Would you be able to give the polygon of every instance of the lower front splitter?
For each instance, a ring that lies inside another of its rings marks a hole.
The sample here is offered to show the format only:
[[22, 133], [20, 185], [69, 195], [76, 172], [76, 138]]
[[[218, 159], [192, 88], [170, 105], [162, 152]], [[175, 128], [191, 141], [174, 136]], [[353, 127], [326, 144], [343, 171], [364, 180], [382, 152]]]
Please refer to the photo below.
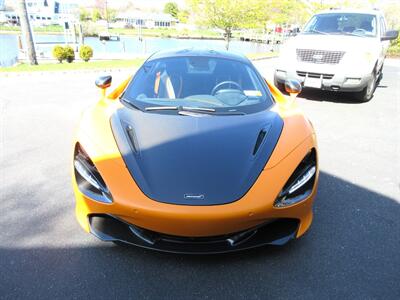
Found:
[[298, 219], [278, 219], [272, 220], [247, 230], [225, 235], [205, 237], [185, 237], [169, 235], [141, 228], [126, 222], [114, 216], [106, 214], [89, 215], [90, 232], [103, 241], [114, 241], [121, 242], [159, 251], [175, 253], [200, 254], [207, 254], [231, 252], [238, 251], [265, 245], [283, 245], [296, 237], [299, 224]]

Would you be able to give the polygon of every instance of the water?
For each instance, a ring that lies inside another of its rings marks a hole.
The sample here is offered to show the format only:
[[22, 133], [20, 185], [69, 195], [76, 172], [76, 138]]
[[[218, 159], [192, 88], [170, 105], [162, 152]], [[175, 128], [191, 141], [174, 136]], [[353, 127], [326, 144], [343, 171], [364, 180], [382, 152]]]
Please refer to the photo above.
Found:
[[14, 35], [0, 35], [0, 67], [3, 66], [7, 66], [12, 65], [16, 63], [18, 54], [18, 50], [17, 37]]
[[[100, 42], [98, 38], [92, 37], [85, 38], [85, 44], [90, 45], [94, 51], [94, 58], [130, 58], [142, 55], [147, 55], [159, 50], [184, 47], [205, 47], [220, 50], [226, 49], [224, 40], [208, 40], [186, 39], [162, 38], [155, 38], [147, 37], [142, 41], [133, 36], [121, 36], [120, 42], [108, 42], [104, 43]], [[18, 35], [4, 35], [0, 34], [0, 66], [8, 66], [14, 64], [18, 55]], [[64, 44], [64, 35], [35, 35], [34, 37], [36, 44], [36, 51], [39, 58], [51, 58], [51, 50], [57, 43]], [[265, 44], [237, 41], [233, 40], [230, 45], [230, 50], [243, 53], [251, 53], [266, 52], [271, 50], [271, 46]], [[51, 44], [42, 44], [40, 43], [53, 43]]]

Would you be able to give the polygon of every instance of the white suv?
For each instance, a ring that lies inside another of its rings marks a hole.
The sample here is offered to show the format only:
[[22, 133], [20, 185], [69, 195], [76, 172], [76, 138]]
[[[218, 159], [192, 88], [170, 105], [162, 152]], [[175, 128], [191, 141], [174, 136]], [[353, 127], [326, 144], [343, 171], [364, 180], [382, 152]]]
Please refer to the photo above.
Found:
[[357, 10], [330, 10], [314, 15], [300, 34], [288, 40], [282, 47], [274, 77], [275, 85], [283, 91], [286, 79], [297, 79], [306, 88], [312, 88], [336, 91], [355, 92], [356, 97], [361, 101], [365, 102], [371, 99], [377, 85], [382, 77], [382, 72], [385, 55], [389, 44], [389, 40], [396, 39], [399, 31], [387, 31], [384, 16], [380, 11], [374, 10], [363, 11]]

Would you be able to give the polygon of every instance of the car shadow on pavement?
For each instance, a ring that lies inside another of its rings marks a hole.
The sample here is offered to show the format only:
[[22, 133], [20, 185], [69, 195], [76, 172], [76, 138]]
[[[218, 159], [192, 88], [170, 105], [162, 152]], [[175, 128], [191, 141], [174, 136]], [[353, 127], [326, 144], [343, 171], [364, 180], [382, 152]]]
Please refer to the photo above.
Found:
[[[82, 232], [77, 224], [64, 230], [62, 224], [73, 217], [72, 204], [54, 212], [51, 207], [39, 214], [30, 214], [34, 207], [18, 207], [18, 199], [8, 203], [0, 218], [2, 226], [2, 243], [0, 247], [0, 286], [1, 298], [95, 298], [191, 298], [327, 298], [351, 297], [360, 298], [398, 298], [400, 291], [399, 286], [400, 206], [397, 199], [385, 196], [321, 171], [319, 189], [315, 204], [315, 213], [313, 225], [305, 236], [282, 247], [265, 247], [237, 253], [204, 256], [168, 254], [132, 247], [121, 247], [99, 241], [93, 237]], [[30, 196], [32, 203], [42, 203], [48, 196], [48, 190], [35, 189], [21, 196]], [[82, 236], [79, 242], [67, 242], [70, 235]], [[38, 245], [30, 246], [29, 241], [41, 241]], [[23, 230], [18, 229], [17, 222], [22, 226]], [[4, 200], [11, 199], [5, 195]]]
[[[345, 104], [364, 104], [364, 102], [360, 102], [355, 96], [354, 93], [339, 92], [319, 90], [315, 89], [304, 89], [299, 96], [299, 98], [313, 101], [324, 102], [329, 102]], [[379, 85], [375, 92], [383, 88], [387, 88], [387, 86]], [[369, 101], [373, 101], [373, 98]]]

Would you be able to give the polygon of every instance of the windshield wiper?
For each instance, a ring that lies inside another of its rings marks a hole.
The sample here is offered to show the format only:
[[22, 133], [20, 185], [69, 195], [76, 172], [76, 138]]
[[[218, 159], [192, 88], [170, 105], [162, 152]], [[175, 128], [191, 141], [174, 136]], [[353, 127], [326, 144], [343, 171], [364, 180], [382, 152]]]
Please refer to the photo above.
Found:
[[148, 111], [167, 110], [174, 110], [185, 111], [204, 112], [215, 112], [215, 109], [210, 108], [196, 107], [175, 106], [152, 106], [150, 107], [146, 107], [145, 110]]
[[[200, 113], [206, 114], [220, 116], [239, 115], [246, 115], [246, 113], [239, 111], [227, 111], [217, 112], [214, 110], [213, 112], [209, 111], [205, 111], [187, 110], [183, 110], [178, 112], [183, 115], [190, 115], [190, 114], [191, 113], [198, 114], [202, 114]], [[190, 113], [188, 114], [185, 113]]]
[[145, 111], [149, 111], [166, 110], [178, 110], [178, 107], [176, 106], [153, 106], [151, 107], [147, 107], [146, 106]]
[[246, 113], [239, 111], [227, 111], [225, 112], [217, 112], [213, 115], [220, 115], [218, 116], [229, 115], [246, 115]]
[[192, 115], [189, 113], [198, 114], [205, 114], [222, 116], [225, 115], [245, 115], [245, 113], [243, 112], [237, 111], [233, 111], [217, 112], [215, 109], [211, 108], [196, 107], [174, 106], [153, 106], [151, 107], [147, 107], [146, 106], [145, 111], [159, 111], [159, 110], [163, 111], [174, 110], [178, 111], [178, 114], [185, 115]]
[[122, 104], [124, 104], [130, 107], [131, 108], [142, 111], [142, 109], [134, 104], [132, 103], [128, 100], [124, 98], [120, 98], [120, 101], [124, 103]]
[[211, 108], [195, 107], [181, 107], [181, 110], [188, 111], [205, 112], [215, 112], [216, 110]]
[[361, 37], [365, 37], [365, 33], [364, 35], [357, 34], [352, 32], [347, 32], [341, 31], [342, 34], [347, 35], [356, 36]]
[[329, 35], [329, 33], [320, 31], [313, 29], [311, 30], [305, 31], [305, 33], [316, 33], [325, 35]]

